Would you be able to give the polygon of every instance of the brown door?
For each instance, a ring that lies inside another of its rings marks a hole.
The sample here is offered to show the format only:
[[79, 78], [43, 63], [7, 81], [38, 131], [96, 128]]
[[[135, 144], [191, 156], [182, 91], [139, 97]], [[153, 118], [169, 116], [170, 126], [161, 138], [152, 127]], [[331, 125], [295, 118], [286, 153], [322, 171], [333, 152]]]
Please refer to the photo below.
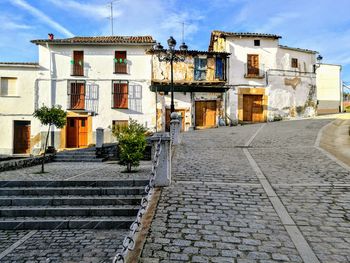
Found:
[[68, 148], [77, 148], [87, 146], [87, 141], [88, 129], [87, 120], [89, 120], [85, 117], [72, 117], [67, 119], [66, 138], [67, 145], [65, 146]]
[[195, 123], [196, 127], [202, 127], [207, 128], [216, 126], [216, 101], [196, 101], [195, 104]]
[[243, 95], [243, 121], [256, 122], [262, 122], [264, 121], [263, 114], [263, 106], [262, 95]]
[[14, 121], [14, 154], [25, 154], [30, 153], [30, 121]]
[[259, 74], [259, 55], [253, 54], [248, 54], [247, 57], [247, 74], [253, 76], [258, 76]]
[[[176, 110], [175, 108], [175, 112], [176, 112], [180, 115], [182, 116], [182, 124], [181, 131], [184, 131], [185, 123], [185, 110]], [[166, 131], [169, 132], [170, 130], [170, 109], [166, 109]]]

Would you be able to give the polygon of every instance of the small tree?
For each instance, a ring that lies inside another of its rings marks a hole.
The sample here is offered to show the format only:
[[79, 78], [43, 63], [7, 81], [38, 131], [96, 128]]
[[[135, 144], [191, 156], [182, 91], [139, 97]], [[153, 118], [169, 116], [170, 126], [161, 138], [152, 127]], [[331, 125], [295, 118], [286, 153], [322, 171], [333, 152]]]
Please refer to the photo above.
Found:
[[66, 113], [62, 108], [60, 105], [54, 106], [51, 107], [53, 108], [48, 108], [47, 106], [43, 105], [42, 107], [36, 110], [33, 114], [35, 118], [39, 119], [42, 125], [48, 125], [48, 132], [46, 138], [44, 149], [44, 153], [42, 163], [42, 167], [41, 172], [44, 173], [44, 168], [45, 158], [48, 140], [50, 129], [52, 125], [58, 128], [63, 128], [66, 123]]
[[117, 138], [119, 146], [120, 153], [119, 154], [120, 160], [120, 164], [127, 166], [127, 171], [131, 173], [132, 166], [139, 166], [141, 160], [143, 156], [144, 151], [146, 147], [146, 139], [145, 135], [146, 131], [147, 131], [145, 127], [140, 124], [135, 120], [130, 119], [128, 126], [122, 125], [116, 125], [112, 127], [112, 131], [113, 135]]

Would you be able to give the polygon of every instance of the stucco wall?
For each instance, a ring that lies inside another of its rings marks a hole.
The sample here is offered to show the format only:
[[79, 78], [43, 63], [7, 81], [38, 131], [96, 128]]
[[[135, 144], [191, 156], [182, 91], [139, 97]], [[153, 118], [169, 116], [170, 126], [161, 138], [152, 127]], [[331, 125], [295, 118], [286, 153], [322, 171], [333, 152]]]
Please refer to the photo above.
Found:
[[320, 113], [324, 113], [339, 112], [339, 107], [341, 104], [341, 66], [339, 65], [324, 64], [320, 64], [316, 71], [317, 75], [316, 79], [317, 91], [317, 99], [319, 103], [318, 110]]
[[272, 70], [268, 72], [268, 77], [269, 83], [266, 90], [269, 99], [268, 108], [268, 120], [271, 121], [281, 118], [306, 117], [310, 117], [315, 116], [316, 112], [317, 99], [316, 98], [316, 76], [312, 73], [299, 73], [275, 71]]

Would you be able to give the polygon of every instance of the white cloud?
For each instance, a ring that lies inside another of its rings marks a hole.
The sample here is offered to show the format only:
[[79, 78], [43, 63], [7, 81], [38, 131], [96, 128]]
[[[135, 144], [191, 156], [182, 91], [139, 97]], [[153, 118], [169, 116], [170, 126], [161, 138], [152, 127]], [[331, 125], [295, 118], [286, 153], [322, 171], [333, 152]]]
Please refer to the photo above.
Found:
[[74, 36], [72, 32], [71, 32], [67, 29], [54, 20], [43, 13], [43, 12], [32, 6], [23, 0], [13, 0], [9, 3], [11, 3], [21, 8], [26, 10], [38, 19], [46, 23], [61, 33], [67, 36], [67, 37], [71, 37]]
[[[64, 0], [66, 1], [58, 0], [47, 0], [50, 2], [60, 8], [73, 13], [76, 15], [89, 17], [91, 19], [105, 19], [109, 17], [110, 17], [110, 5], [108, 5], [106, 0], [105, 3], [101, 4], [85, 3], [81, 3], [77, 1], [73, 0]], [[118, 10], [118, 6], [119, 2], [117, 1], [113, 3], [113, 16], [117, 17], [121, 14]]]

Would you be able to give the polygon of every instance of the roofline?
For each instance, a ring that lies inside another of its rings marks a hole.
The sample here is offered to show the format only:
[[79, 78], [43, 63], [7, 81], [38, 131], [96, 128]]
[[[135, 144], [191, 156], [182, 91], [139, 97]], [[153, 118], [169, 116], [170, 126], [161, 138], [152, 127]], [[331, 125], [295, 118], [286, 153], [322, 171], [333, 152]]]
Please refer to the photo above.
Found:
[[[200, 50], [187, 50], [185, 54], [191, 55], [195, 54], [206, 55], [222, 55], [227, 56], [231, 55], [231, 53], [223, 52], [210, 51]], [[147, 49], [147, 53], [153, 54], [158, 53], [165, 53], [166, 51], [166, 49], [160, 50], [149, 49], [148, 51]], [[183, 53], [183, 51], [179, 50], [175, 50], [176, 53]]]
[[320, 52], [316, 51], [307, 49], [297, 48], [287, 46], [283, 45], [279, 45], [278, 47], [284, 49], [292, 50], [295, 51], [307, 53], [317, 54]]
[[217, 30], [213, 30], [211, 33], [211, 35], [222, 35], [226, 37], [256, 37], [265, 38], [269, 38], [278, 39], [283, 37], [278, 35], [273, 34], [263, 33], [245, 32], [228, 32]]
[[17, 67], [21, 68], [19, 67], [32, 68], [40, 68], [40, 65], [38, 63], [22, 62], [0, 62], [0, 67]]
[[131, 43], [118, 42], [110, 43], [103, 43], [93, 42], [95, 43], [87, 42], [77, 42], [79, 43], [73, 42], [60, 42], [53, 40], [31, 40], [30, 42], [35, 44], [38, 45], [43, 45], [47, 44], [54, 45], [80, 45], [99, 46], [113, 46], [118, 45], [137, 46], [154, 46], [156, 43], [156, 41], [151, 42]]
[[342, 65], [338, 64], [324, 63], [320, 62], [322, 63], [317, 63], [315, 64], [321, 65], [332, 66], [336, 66], [342, 68]]

